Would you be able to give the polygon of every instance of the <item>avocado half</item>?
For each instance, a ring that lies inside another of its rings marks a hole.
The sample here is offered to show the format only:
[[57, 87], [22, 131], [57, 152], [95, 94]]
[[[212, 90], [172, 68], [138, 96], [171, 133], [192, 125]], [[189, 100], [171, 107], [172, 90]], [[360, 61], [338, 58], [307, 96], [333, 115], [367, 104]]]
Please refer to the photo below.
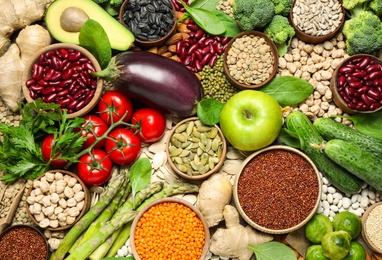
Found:
[[70, 7], [75, 7], [83, 10], [89, 18], [95, 20], [101, 24], [108, 36], [112, 48], [116, 50], [124, 51], [128, 49], [135, 40], [134, 35], [129, 30], [110, 15], [100, 6], [91, 0], [56, 0], [48, 7], [45, 18], [46, 26], [53, 37], [58, 41], [65, 43], [79, 44], [79, 32], [68, 32], [63, 29], [60, 24], [60, 17], [65, 10]]

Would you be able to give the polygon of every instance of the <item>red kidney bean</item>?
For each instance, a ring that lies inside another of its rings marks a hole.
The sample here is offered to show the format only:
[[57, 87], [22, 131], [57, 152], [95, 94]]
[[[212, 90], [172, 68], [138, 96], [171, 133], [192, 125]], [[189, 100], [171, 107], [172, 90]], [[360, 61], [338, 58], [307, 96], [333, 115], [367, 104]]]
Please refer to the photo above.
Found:
[[363, 86], [362, 82], [360, 81], [358, 81], [352, 80], [348, 82], [350, 87], [357, 88], [359, 88]]
[[57, 93], [53, 93], [51, 94], [46, 96], [42, 96], [42, 100], [46, 103], [50, 103], [54, 101], [57, 96]]
[[339, 69], [339, 73], [344, 74], [342, 73], [346, 73], [353, 72], [355, 68], [355, 66], [349, 64], [345, 66], [344, 66]]
[[213, 67], [215, 64], [218, 57], [217, 55], [213, 55], [208, 64], [210, 67]]
[[194, 36], [195, 38], [199, 40], [200, 39], [202, 39], [200, 38], [204, 35], [204, 31], [200, 29], [198, 29]]
[[39, 85], [33, 85], [29, 87], [30, 91], [32, 91], [36, 93], [41, 93], [42, 91], [43, 89], [44, 91], [44, 87]]
[[202, 66], [207, 65], [205, 64], [209, 64], [208, 63], [214, 54], [210, 53], [206, 54], [203, 58], [200, 63], [201, 65]]
[[69, 79], [72, 75], [74, 71], [72, 68], [68, 68], [67, 70], [63, 70], [62, 79], [64, 80]]
[[198, 31], [199, 27], [198, 29], [198, 26], [192, 23], [187, 23], [187, 29], [188, 29], [195, 32]]
[[368, 66], [365, 70], [365, 72], [369, 74], [370, 73], [376, 71], [380, 71], [381, 69], [380, 65], [379, 64], [376, 64]]
[[64, 108], [68, 106], [71, 102], [72, 100], [69, 98], [66, 98], [62, 99], [58, 101], [56, 101], [57, 104]]
[[380, 104], [376, 102], [377, 103], [373, 103], [372, 106], [371, 104], [369, 109], [372, 111], [376, 110], [377, 109], [381, 106]]
[[364, 93], [364, 94], [361, 95], [361, 100], [365, 103], [370, 106], [373, 102], [372, 102], [368, 96]]
[[338, 79], [338, 83], [337, 84], [341, 87], [343, 87], [345, 85], [346, 81], [346, 78], [343, 74], [342, 76], [339, 76]]
[[33, 64], [32, 67], [32, 75], [31, 77], [36, 80], [38, 80], [42, 78], [43, 74], [43, 67], [42, 67], [37, 64]]
[[43, 79], [41, 79], [37, 82], [38, 84], [39, 85], [45, 87], [49, 86], [49, 83]]
[[79, 102], [78, 100], [74, 100], [74, 99], [69, 103], [71, 104], [68, 104], [67, 108], [70, 109], [75, 109], [77, 105]]
[[63, 90], [62, 90], [58, 92], [57, 91], [57, 96], [61, 96], [60, 97], [69, 95], [69, 89], [65, 89]]
[[[371, 60], [370, 58], [366, 57], [364, 58], [363, 58], [358, 62], [355, 63], [357, 64], [358, 68], [363, 69], [364, 69], [370, 64]], [[354, 63], [354, 60], [353, 61]]]
[[382, 96], [381, 93], [377, 92], [377, 91], [370, 89], [367, 91], [367, 95], [372, 98], [377, 100], [381, 100]]
[[199, 71], [200, 71], [204, 68], [203, 67], [200, 62], [199, 60], [195, 60], [195, 68]]
[[369, 74], [370, 78], [370, 80], [373, 80], [377, 78], [381, 78], [382, 76], [382, 71], [376, 71], [372, 72]]
[[51, 95], [51, 94], [56, 92], [56, 88], [51, 86], [47, 87], [42, 90], [42, 94], [45, 96]]
[[83, 101], [79, 101], [75, 108], [76, 112], [77, 111], [81, 109], [86, 105], [85, 100], [81, 100]]
[[366, 76], [368, 74], [364, 71], [356, 71], [351, 74], [353, 77], [359, 78], [362, 78]]
[[190, 55], [195, 52], [198, 48], [199, 46], [197, 41], [196, 43], [192, 44], [190, 48], [188, 49], [187, 54], [188, 55]]
[[[364, 93], [369, 90], [369, 87], [368, 86], [364, 86], [358, 89], [357, 90], [358, 93]], [[354, 91], [353, 94], [355, 94]]]
[[82, 55], [82, 53], [80, 52], [71, 52], [70, 54], [69, 52], [68, 59], [70, 61], [75, 61], [79, 60]]

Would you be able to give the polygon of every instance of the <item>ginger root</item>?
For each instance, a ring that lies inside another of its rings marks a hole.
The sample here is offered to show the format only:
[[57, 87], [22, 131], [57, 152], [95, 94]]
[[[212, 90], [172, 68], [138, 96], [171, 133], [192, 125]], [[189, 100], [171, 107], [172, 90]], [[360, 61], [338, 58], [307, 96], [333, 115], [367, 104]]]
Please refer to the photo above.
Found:
[[222, 257], [227, 257], [236, 259], [241, 260], [249, 260], [253, 254], [252, 250], [248, 248], [248, 245], [255, 246], [268, 242], [273, 240], [273, 236], [257, 231], [250, 226], [249, 225], [245, 226], [241, 225], [239, 215], [235, 207], [231, 205], [226, 205], [223, 212], [226, 225], [227, 229], [218, 228], [211, 238], [210, 250], [213, 254], [218, 255]]
[[18, 36], [5, 53], [5, 54], [0, 57], [0, 96], [8, 108], [14, 112], [17, 112], [19, 108], [18, 103], [23, 99], [22, 90], [22, 78], [25, 69], [31, 61], [31, 57], [35, 54], [35, 52], [48, 45], [51, 44], [51, 38], [49, 32], [41, 26], [36, 24], [34, 25], [28, 26], [21, 30]]
[[54, 0], [0, 0], [0, 7], [1, 5], [0, 14], [0, 55], [4, 54], [5, 52], [11, 44], [10, 38], [13, 33], [18, 30], [22, 29], [31, 24], [37, 21], [41, 20], [45, 13], [46, 9]]
[[200, 211], [203, 215], [208, 226], [209, 227], [216, 226], [219, 222], [223, 220], [223, 210], [225, 205], [229, 204], [232, 196], [232, 185], [229, 178], [225, 175], [221, 173], [216, 173], [210, 177], [210, 178], [203, 182], [199, 190], [197, 201], [197, 205]]

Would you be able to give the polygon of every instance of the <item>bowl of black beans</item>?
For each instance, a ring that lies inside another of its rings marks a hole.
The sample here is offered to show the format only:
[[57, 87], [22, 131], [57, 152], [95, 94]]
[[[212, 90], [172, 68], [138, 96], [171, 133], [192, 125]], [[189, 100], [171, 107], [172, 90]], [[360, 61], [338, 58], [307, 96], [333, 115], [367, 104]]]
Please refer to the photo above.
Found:
[[175, 9], [171, 1], [172, 0], [125, 0], [121, 7], [119, 15], [119, 21], [135, 35], [135, 42], [137, 46], [144, 48], [149, 48], [164, 45], [168, 39], [176, 30], [176, 24]]

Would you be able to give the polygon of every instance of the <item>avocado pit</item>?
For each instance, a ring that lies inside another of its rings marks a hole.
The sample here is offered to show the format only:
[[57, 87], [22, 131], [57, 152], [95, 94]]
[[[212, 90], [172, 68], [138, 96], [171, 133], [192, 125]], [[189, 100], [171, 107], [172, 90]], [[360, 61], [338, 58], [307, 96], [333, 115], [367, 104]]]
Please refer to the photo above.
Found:
[[62, 29], [68, 32], [79, 32], [81, 28], [84, 24], [89, 18], [89, 17], [86, 13], [86, 12], [79, 8], [75, 7], [67, 7], [62, 13], [60, 17], [60, 25]]

